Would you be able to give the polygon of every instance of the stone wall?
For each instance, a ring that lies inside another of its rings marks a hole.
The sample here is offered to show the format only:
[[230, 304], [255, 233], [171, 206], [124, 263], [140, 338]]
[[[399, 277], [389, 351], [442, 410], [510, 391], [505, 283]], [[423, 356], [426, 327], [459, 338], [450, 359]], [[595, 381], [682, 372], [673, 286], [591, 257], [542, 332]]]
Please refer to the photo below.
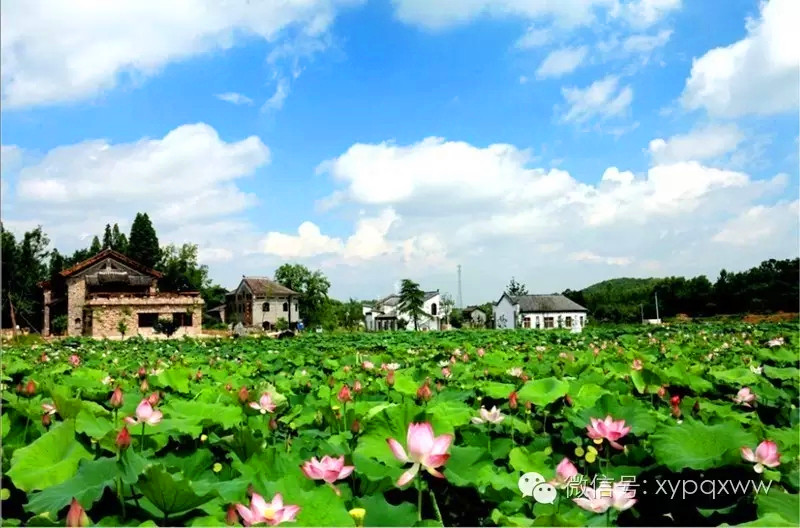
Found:
[[90, 300], [87, 304], [93, 311], [92, 329], [91, 336], [101, 338], [118, 338], [122, 337], [118, 327], [120, 321], [124, 321], [127, 326], [126, 337], [139, 335], [143, 337], [153, 337], [159, 335], [150, 327], [139, 327], [139, 313], [145, 313], [151, 314], [155, 313], [164, 318], [172, 318], [173, 313], [192, 313], [192, 327], [180, 327], [172, 337], [180, 337], [185, 335], [194, 336], [201, 334], [202, 330], [202, 320], [203, 302], [199, 297], [178, 295], [172, 296], [158, 295], [151, 297], [116, 297]]
[[81, 336], [83, 333], [83, 321], [84, 315], [83, 310], [85, 305], [86, 289], [86, 284], [84, 278], [82, 277], [74, 277], [67, 280], [67, 315], [68, 319], [67, 332], [67, 336]]

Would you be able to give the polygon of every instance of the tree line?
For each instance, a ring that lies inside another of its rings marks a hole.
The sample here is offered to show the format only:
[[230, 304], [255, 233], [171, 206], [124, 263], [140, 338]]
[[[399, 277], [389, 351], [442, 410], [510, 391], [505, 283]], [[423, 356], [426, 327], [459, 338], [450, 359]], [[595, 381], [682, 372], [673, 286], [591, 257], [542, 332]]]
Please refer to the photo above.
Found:
[[624, 323], [656, 318], [655, 298], [658, 297], [658, 315], [662, 318], [684, 314], [691, 317], [704, 317], [733, 314], [786, 312], [793, 313], [798, 312], [800, 258], [780, 260], [771, 259], [742, 272], [732, 272], [722, 269], [714, 284], [704, 275], [691, 278], [677, 277], [639, 279], [627, 278], [613, 279], [595, 284], [582, 290], [566, 290], [562, 294], [589, 309], [590, 316], [596, 321]]
[[[161, 246], [154, 226], [146, 213], [137, 213], [127, 236], [117, 225], [106, 225], [102, 236], [93, 236], [89, 246], [65, 255], [56, 248], [50, 249], [50, 240], [40, 226], [27, 232], [18, 239], [0, 223], [0, 253], [2, 257], [2, 327], [9, 328], [12, 324], [12, 306], [17, 325], [42, 330], [43, 294], [40, 283], [108, 248], [115, 250], [144, 265], [164, 274], [158, 282], [160, 290], [177, 292], [196, 291], [200, 293], [207, 309], [223, 304], [228, 289], [211, 281], [207, 266], [199, 264], [197, 244], [167, 245]], [[327, 330], [338, 328], [356, 329], [363, 319], [361, 303], [353, 299], [343, 302], [328, 297], [330, 282], [322, 272], [310, 270], [299, 264], [284, 264], [277, 269], [274, 277], [276, 281], [301, 294], [299, 301], [302, 318], [308, 327], [321, 327]], [[203, 323], [212, 323], [209, 318]]]

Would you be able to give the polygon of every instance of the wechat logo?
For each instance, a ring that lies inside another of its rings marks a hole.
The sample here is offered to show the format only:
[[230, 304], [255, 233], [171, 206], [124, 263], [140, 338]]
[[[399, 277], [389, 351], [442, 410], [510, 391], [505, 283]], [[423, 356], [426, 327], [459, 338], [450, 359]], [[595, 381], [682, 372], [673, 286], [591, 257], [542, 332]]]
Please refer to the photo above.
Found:
[[554, 486], [546, 482], [543, 476], [535, 472], [530, 472], [521, 476], [518, 482], [518, 486], [523, 496], [531, 496], [537, 503], [551, 504], [556, 500], [557, 492]]

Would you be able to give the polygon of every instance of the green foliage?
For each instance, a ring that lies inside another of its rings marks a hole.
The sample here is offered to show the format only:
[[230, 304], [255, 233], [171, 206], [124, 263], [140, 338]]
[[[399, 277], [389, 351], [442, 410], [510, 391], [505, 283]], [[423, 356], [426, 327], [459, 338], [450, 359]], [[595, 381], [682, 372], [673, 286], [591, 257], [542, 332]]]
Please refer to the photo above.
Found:
[[160, 318], [154, 323], [153, 328], [155, 332], [170, 337], [179, 329], [179, 325], [175, 323], [173, 319], [169, 318]]
[[128, 241], [127, 256], [148, 267], [155, 268], [161, 259], [161, 252], [157, 235], [147, 213], [137, 213], [133, 221]]
[[285, 331], [289, 329], [289, 323], [287, 319], [283, 317], [279, 317], [276, 321], [275, 325], [275, 329], [280, 332]]
[[312, 272], [305, 266], [298, 264], [283, 264], [275, 272], [275, 280], [290, 289], [299, 293], [299, 308], [300, 316], [305, 322], [307, 327], [315, 327], [323, 324], [328, 307], [328, 291], [330, 287], [330, 282], [324, 274], [318, 270]]
[[[725, 496], [725, 504], [683, 500], [679, 525], [797, 525], [798, 435], [797, 329], [791, 324], [714, 324], [652, 327], [589, 327], [581, 334], [521, 331], [357, 333], [305, 333], [295, 339], [250, 338], [237, 340], [103, 341], [73, 339], [3, 348], [2, 424], [4, 501], [3, 524], [23, 526], [62, 525], [68, 504], [74, 496], [98, 525], [223, 525], [228, 505], [249, 502], [249, 488], [268, 499], [281, 492], [285, 503], [301, 506], [296, 526], [353, 526], [348, 509], [364, 507], [366, 526], [438, 525], [431, 490], [446, 525], [549, 525], [662, 524], [664, 511], [642, 497], [630, 512], [595, 515], [562, 498], [556, 506], [523, 500], [516, 485], [521, 474], [534, 471], [550, 480], [559, 461], [568, 457], [588, 479], [600, 475], [666, 479], [721, 478], [772, 482], [769, 493]], [[429, 422], [437, 435], [450, 434], [453, 438], [441, 481], [421, 470], [422, 510], [418, 509], [415, 482], [399, 490], [395, 482], [411, 464], [397, 461], [386, 442], [393, 437], [408, 450], [408, 424]], [[164, 414], [158, 425], [129, 426], [133, 444], [120, 454], [115, 442], [124, 417], [133, 415], [143, 395], [160, 394], [156, 408]], [[304, 460], [341, 455], [356, 471], [331, 486], [307, 478], [299, 469]], [[623, 419], [632, 430], [620, 440], [622, 451], [589, 440], [586, 429], [591, 418]], [[777, 442], [782, 462], [759, 476], [741, 455], [741, 446], [755, 447], [765, 438]], [[239, 400], [238, 391], [245, 385], [251, 402], [268, 392], [278, 407], [264, 415]], [[758, 396], [752, 407], [737, 406], [732, 399], [745, 381]], [[473, 422], [482, 407], [499, 409], [503, 420], [496, 424]], [[15, 394], [16, 382], [35, 379], [37, 392], [30, 398]], [[108, 404], [112, 388], [120, 385], [125, 401], [117, 413]], [[389, 386], [385, 369], [363, 367], [364, 360], [377, 365], [397, 363], [393, 384]], [[42, 403], [56, 405], [48, 431], [41, 423]], [[335, 396], [346, 382], [354, 401], [340, 403]], [[417, 389], [430, 378], [431, 399], [417, 399]], [[764, 368], [761, 375], [740, 366], [754, 361]], [[680, 416], [674, 416], [670, 399], [678, 395]], [[524, 382], [509, 369], [521, 366], [528, 380]], [[784, 337], [784, 346], [770, 347], [767, 340]], [[83, 360], [77, 368], [67, 362], [73, 353]], [[512, 409], [508, 396], [516, 390], [519, 405]], [[643, 370], [632, 370], [633, 358], [643, 361]]]
[[420, 316], [424, 313], [423, 309], [424, 301], [424, 293], [417, 283], [409, 279], [403, 279], [401, 283], [400, 292], [400, 298], [398, 307], [400, 311], [410, 316], [414, 324], [415, 330], [418, 330], [418, 321]]
[[68, 325], [68, 319], [66, 314], [62, 314], [53, 318], [51, 322], [51, 331], [56, 335], [62, 335], [66, 333]]
[[519, 296], [528, 295], [528, 291], [526, 286], [522, 283], [516, 281], [516, 280], [513, 276], [506, 288], [506, 293], [511, 296]]
[[[162, 272], [163, 276], [158, 282], [160, 291], [189, 292], [202, 291], [210, 285], [207, 266], [198, 264], [198, 247], [194, 244], [184, 244], [180, 247], [170, 244], [161, 250], [161, 259], [157, 266], [158, 270]], [[207, 306], [210, 308], [215, 306]]]

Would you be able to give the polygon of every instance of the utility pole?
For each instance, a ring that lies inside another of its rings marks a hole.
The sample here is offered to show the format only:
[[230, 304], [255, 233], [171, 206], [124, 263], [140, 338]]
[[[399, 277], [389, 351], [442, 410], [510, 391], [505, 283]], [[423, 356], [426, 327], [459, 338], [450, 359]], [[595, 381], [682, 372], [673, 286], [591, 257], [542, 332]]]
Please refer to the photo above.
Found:
[[660, 321], [658, 304], [657, 292], [655, 292], [655, 301], [656, 315], [656, 319]]
[[640, 310], [641, 322], [644, 323], [643, 305], [643, 303], [640, 303]]
[[460, 263], [457, 267], [458, 275], [458, 305], [459, 309], [463, 309], [462, 289], [461, 270], [461, 266]]

